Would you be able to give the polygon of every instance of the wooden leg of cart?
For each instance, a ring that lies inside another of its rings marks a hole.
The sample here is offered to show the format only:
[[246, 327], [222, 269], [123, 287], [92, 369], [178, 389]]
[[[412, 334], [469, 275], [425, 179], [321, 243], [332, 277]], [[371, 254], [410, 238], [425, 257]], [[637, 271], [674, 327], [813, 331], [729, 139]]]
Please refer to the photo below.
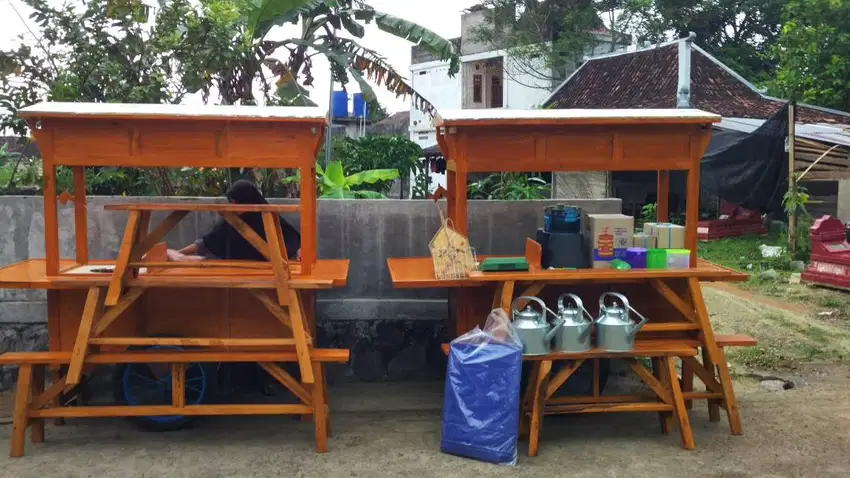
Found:
[[672, 393], [672, 404], [674, 408], [674, 414], [678, 420], [681, 439], [684, 448], [690, 450], [695, 449], [692, 430], [690, 425], [687, 411], [684, 405], [683, 394], [679, 384], [677, 372], [672, 357], [666, 356], [661, 359], [665, 369], [663, 373], [666, 377], [666, 384]]
[[709, 319], [708, 313], [705, 305], [699, 282], [696, 278], [689, 278], [688, 283], [690, 295], [696, 310], [698, 320], [701, 326], [703, 345], [707, 358], [715, 365], [711, 368], [712, 374], [717, 370], [724, 398], [723, 403], [726, 409], [731, 433], [738, 436], [743, 433], [731, 376], [724, 352], [717, 345]]
[[325, 391], [323, 375], [323, 365], [320, 363], [313, 363], [312, 366], [315, 381], [312, 385], [312, 399], [315, 435], [316, 443], [316, 451], [319, 453], [324, 453], [328, 451], [328, 428], [327, 417], [328, 413], [325, 396]]
[[[31, 398], [39, 397], [44, 393], [45, 379], [45, 365], [33, 365], [32, 386]], [[31, 431], [30, 439], [32, 443], [44, 443], [44, 419], [33, 419], [30, 421]]]
[[531, 405], [530, 421], [529, 444], [529, 448], [528, 453], [530, 457], [534, 457], [538, 455], [539, 449], [539, 440], [545, 409], [545, 396], [548, 385], [548, 377], [552, 367], [552, 361], [546, 360], [542, 360], [540, 364], [537, 375], [531, 378], [534, 382], [533, 399]]
[[[721, 401], [710, 399], [707, 402], [710, 422], [720, 422], [720, 405]], [[718, 376], [717, 370], [718, 370], [717, 366], [712, 361], [708, 354], [707, 349], [703, 347], [701, 350], [703, 367], [707, 369], [712, 376]]]
[[531, 368], [525, 390], [522, 396], [522, 401], [520, 405], [520, 415], [519, 432], [520, 436], [528, 436], [530, 429], [530, 415], [532, 408], [532, 403], [534, 399], [534, 388], [536, 385], [536, 378], [539, 372], [540, 362], [534, 360], [531, 364]]
[[25, 449], [25, 440], [29, 417], [28, 414], [30, 404], [32, 377], [32, 365], [28, 364], [24, 364], [19, 367], [17, 387], [15, 398], [13, 416], [12, 433], [10, 445], [10, 457], [20, 457], [24, 455]]
[[101, 288], [97, 287], [90, 287], [88, 292], [81, 320], [75, 341], [66, 377], [66, 383], [69, 385], [77, 385], [80, 380], [86, 355], [88, 351], [89, 341], [95, 322], [101, 314], [103, 306], [103, 292]]
[[[694, 372], [690, 365], [691, 364], [684, 360], [682, 362], [682, 388], [684, 393], [688, 393], [693, 391]], [[686, 400], [685, 405], [687, 410], [691, 410], [693, 406], [693, 400]]]
[[[661, 357], [653, 357], [651, 360], [653, 375], [662, 385], [666, 389], [670, 390], [670, 385], [666, 383], [667, 381], [667, 372]], [[669, 412], [658, 412], [659, 421], [661, 433], [666, 435], [670, 433], [672, 420], [672, 414]]]

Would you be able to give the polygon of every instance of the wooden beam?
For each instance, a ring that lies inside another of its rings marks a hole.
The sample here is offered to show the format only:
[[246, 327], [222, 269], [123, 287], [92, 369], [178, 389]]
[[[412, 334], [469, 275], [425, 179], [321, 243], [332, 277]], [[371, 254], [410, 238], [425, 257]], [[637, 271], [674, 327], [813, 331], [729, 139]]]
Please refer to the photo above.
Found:
[[278, 347], [295, 345], [295, 340], [290, 338], [177, 338], [155, 337], [99, 337], [89, 339], [89, 344], [105, 345], [148, 346], [172, 346], [195, 347]]
[[81, 320], [75, 340], [66, 378], [67, 385], [76, 385], [79, 383], [83, 366], [88, 349], [91, 333], [95, 320], [99, 317], [103, 306], [102, 295], [102, 289], [98, 287], [91, 287], [88, 291]]
[[259, 236], [251, 227], [235, 214], [227, 212], [221, 214], [224, 219], [263, 256], [268, 260], [271, 256], [269, 251], [269, 247], [266, 240]]
[[288, 314], [272, 299], [262, 290], [248, 289], [251, 294], [265, 306], [267, 310], [281, 322], [285, 326], [292, 331], [292, 325]]
[[22, 364], [19, 368], [18, 375], [18, 379], [13, 412], [12, 434], [10, 446], [10, 457], [20, 457], [24, 455], [25, 449], [25, 441], [26, 429], [32, 412], [28, 411], [31, 395], [32, 369], [33, 366], [29, 364]]
[[171, 365], [171, 376], [172, 380], [171, 384], [172, 390], [172, 407], [183, 408], [186, 403], [185, 391], [186, 381], [186, 363], [176, 363]]
[[305, 405], [312, 406], [312, 398], [310, 393], [296, 380], [289, 374], [275, 363], [269, 362], [261, 362], [257, 364], [300, 400]]
[[217, 416], [240, 415], [274, 415], [285, 414], [300, 415], [312, 413], [311, 407], [298, 404], [235, 404], [233, 405], [188, 405], [184, 407], [162, 406], [95, 406], [50, 408], [31, 412], [31, 417], [44, 418], [62, 417], [71, 418], [100, 417], [168, 416]]
[[127, 275], [128, 266], [131, 261], [132, 252], [136, 241], [136, 236], [141, 216], [141, 211], [130, 211], [115, 266], [109, 285], [106, 296], [105, 304], [108, 306], [116, 306], [122, 292], [123, 282]]
[[625, 359], [635, 374], [663, 401], [668, 404], [672, 404], [671, 396], [667, 390], [656, 377], [643, 366], [634, 359], [630, 358], [629, 359]]
[[689, 305], [668, 286], [661, 279], [654, 279], [651, 283], [653, 287], [662, 297], [682, 314], [685, 319], [692, 323], [696, 323], [697, 321], [693, 308]]
[[74, 199], [75, 237], [76, 259], [77, 263], [82, 264], [87, 264], [89, 256], [88, 247], [86, 197], [86, 188], [85, 167], [82, 166], [72, 167], [73, 181]]
[[662, 171], [658, 171], [657, 176], [657, 192], [656, 215], [656, 222], [667, 222], [669, 219], [669, 171], [664, 170]]
[[153, 246], [162, 241], [165, 237], [188, 213], [188, 211], [173, 211], [155, 227], [156, 228], [148, 234], [133, 248], [132, 257], [140, 258], [150, 250]]
[[99, 320], [93, 332], [93, 337], [99, 337], [113, 322], [119, 318], [122, 313], [129, 309], [144, 292], [145, 288], [131, 288], [124, 294], [116, 305], [108, 309]]
[[584, 359], [579, 359], [565, 365], [549, 382], [545, 394], [545, 400], [549, 400], [574, 372], [584, 363]]
[[285, 246], [279, 238], [277, 233], [280, 219], [276, 216], [268, 213], [262, 213], [265, 234], [270, 255], [269, 259], [271, 263], [276, 282], [276, 288], [279, 304], [283, 305], [287, 304], [287, 294], [289, 289], [287, 283], [290, 277], [285, 260], [286, 256]]

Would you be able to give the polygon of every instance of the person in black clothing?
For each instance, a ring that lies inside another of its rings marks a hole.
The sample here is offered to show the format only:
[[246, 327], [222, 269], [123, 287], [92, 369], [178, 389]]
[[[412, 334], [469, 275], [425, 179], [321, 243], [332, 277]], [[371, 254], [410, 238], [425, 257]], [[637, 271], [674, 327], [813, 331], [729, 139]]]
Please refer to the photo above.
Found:
[[[265, 260], [261, 253], [243, 237], [239, 233], [235, 228], [222, 218], [213, 227], [208, 233], [187, 246], [178, 251], [168, 250], [168, 260], [177, 261], [194, 261], [206, 259], [241, 260]], [[237, 180], [230, 188], [227, 193], [227, 198], [231, 204], [269, 204], [254, 184], [247, 180]], [[281, 217], [279, 217], [288, 257], [295, 260], [300, 260], [301, 250], [300, 235], [296, 229]], [[261, 213], [255, 212], [246, 212], [238, 216], [261, 237], [265, 240], [265, 234]]]

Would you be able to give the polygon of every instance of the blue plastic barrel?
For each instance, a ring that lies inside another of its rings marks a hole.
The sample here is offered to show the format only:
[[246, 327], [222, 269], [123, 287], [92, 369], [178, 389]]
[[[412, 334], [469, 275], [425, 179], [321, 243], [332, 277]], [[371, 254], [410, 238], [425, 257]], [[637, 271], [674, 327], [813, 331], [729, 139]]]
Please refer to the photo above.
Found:
[[366, 116], [367, 110], [367, 106], [362, 93], [355, 93], [353, 96], [353, 115], [358, 118], [362, 118]]
[[334, 91], [332, 95], [332, 107], [331, 105], [332, 116], [335, 118], [343, 118], [348, 117], [348, 97], [346, 91]]

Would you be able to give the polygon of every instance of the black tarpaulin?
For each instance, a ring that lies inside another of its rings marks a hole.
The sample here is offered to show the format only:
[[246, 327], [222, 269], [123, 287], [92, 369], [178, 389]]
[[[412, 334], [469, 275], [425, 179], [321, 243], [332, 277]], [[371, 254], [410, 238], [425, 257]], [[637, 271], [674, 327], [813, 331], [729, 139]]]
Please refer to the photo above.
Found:
[[788, 184], [788, 154], [785, 150], [785, 141], [788, 131], [788, 104], [752, 133], [743, 135], [733, 134], [715, 133], [701, 162], [701, 182], [702, 186], [723, 200], [750, 210], [766, 213], [782, 212], [782, 199]]

